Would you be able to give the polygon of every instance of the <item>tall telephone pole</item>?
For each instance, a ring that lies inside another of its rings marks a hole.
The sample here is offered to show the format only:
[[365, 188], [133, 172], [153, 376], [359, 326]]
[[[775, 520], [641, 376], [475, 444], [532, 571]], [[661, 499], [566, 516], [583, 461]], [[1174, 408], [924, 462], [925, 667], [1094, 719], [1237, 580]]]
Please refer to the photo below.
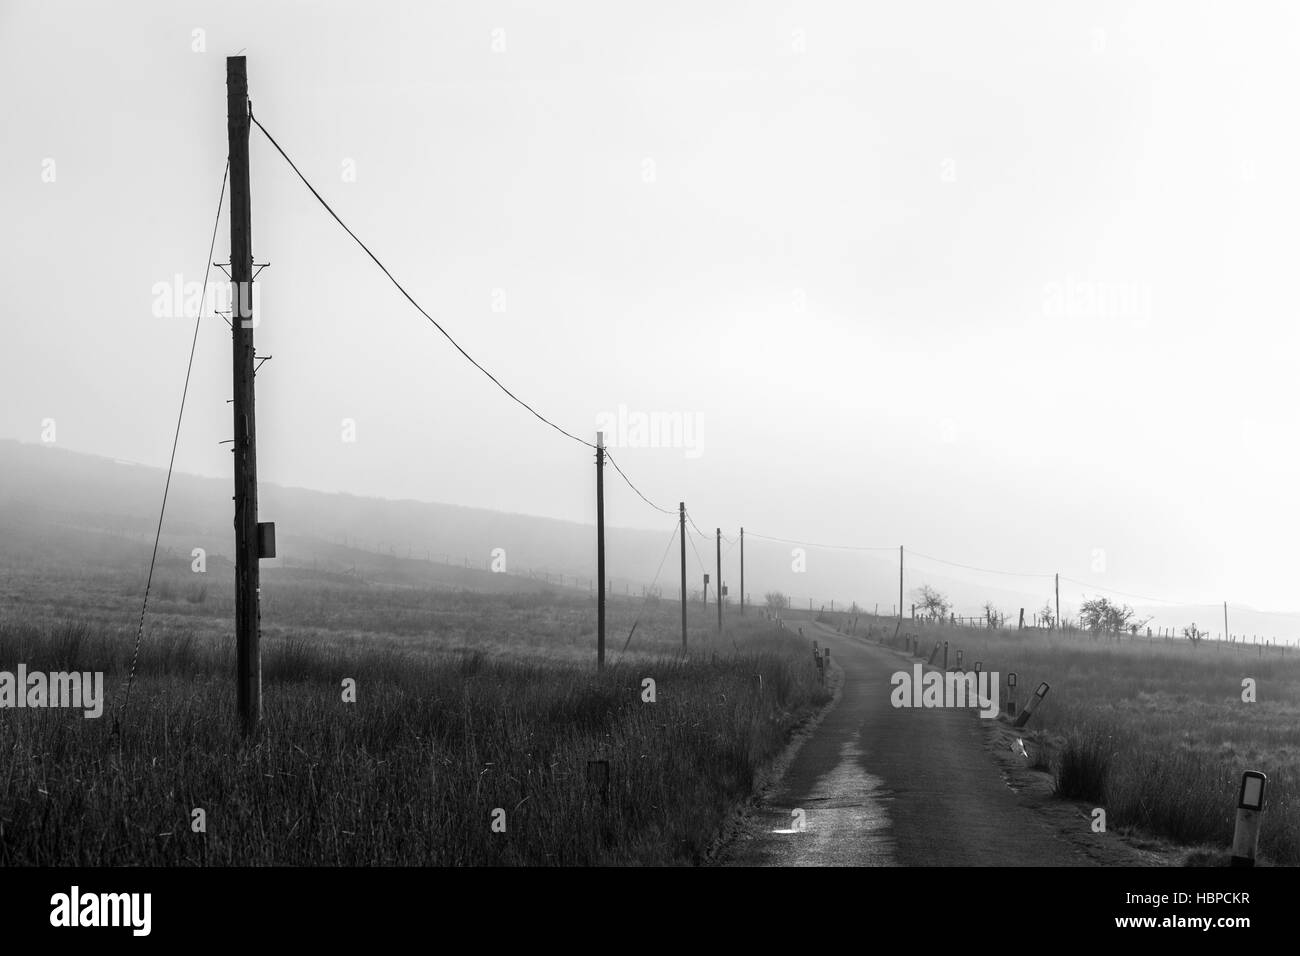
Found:
[[717, 583], [716, 587], [718, 618], [718, 629], [721, 633], [723, 624], [723, 613], [722, 600], [723, 592], [721, 566], [721, 533], [720, 528], [716, 528], [716, 565]]
[[1060, 629], [1062, 624], [1060, 614], [1059, 585], [1059, 573], [1055, 573], [1055, 593], [1056, 615], [1055, 625], [1057, 629]]
[[743, 526], [740, 529], [739, 539], [740, 555], [740, 615], [743, 616], [745, 608], [744, 560], [744, 531]]
[[681, 623], [682, 651], [684, 656], [687, 650], [687, 596], [686, 583], [687, 579], [686, 556], [686, 515], [684, 502], [679, 502], [680, 569], [681, 597]]
[[903, 618], [903, 602], [904, 580], [904, 550], [902, 545], [899, 549], [900, 564], [899, 569], [899, 596], [898, 615], [900, 622]]
[[255, 410], [251, 227], [251, 204], [248, 144], [250, 130], [246, 57], [227, 57], [228, 154], [230, 167], [230, 203], [233, 367], [235, 576], [236, 580], [235, 615], [237, 650], [237, 708], [245, 735], [256, 729], [261, 717], [260, 592]]
[[603, 471], [605, 452], [603, 442], [603, 432], [597, 432], [596, 449], [596, 472], [598, 560], [597, 575], [602, 584], [598, 599], [598, 669], [603, 669], [605, 661], [606, 613], [605, 544], [603, 493]]

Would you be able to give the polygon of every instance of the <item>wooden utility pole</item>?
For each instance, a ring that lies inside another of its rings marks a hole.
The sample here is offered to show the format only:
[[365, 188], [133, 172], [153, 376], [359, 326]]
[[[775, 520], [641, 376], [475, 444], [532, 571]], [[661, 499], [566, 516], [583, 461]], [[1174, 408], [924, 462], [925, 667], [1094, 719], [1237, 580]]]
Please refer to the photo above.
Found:
[[686, 556], [686, 515], [684, 502], [679, 502], [680, 570], [681, 592], [681, 623], [682, 651], [684, 656], [687, 650], [687, 594], [686, 585], [687, 579]]
[[721, 632], [723, 625], [723, 609], [722, 600], [723, 592], [721, 566], [721, 533], [720, 528], [716, 528], [716, 565], [717, 585], [716, 585], [718, 620], [718, 631]]
[[1059, 593], [1059, 573], [1055, 573], [1055, 593], [1056, 615], [1055, 625], [1058, 630], [1061, 626], [1060, 606]]
[[[597, 574], [602, 583], [606, 582], [605, 573], [605, 546], [603, 492], [603, 472], [605, 452], [603, 444], [603, 432], [597, 432], [596, 451], [597, 545]], [[598, 669], [603, 669], [605, 661], [605, 651], [606, 589], [603, 585], [598, 598], [598, 642], [597, 655]]]
[[251, 227], [251, 204], [248, 143], [250, 130], [246, 61], [244, 56], [227, 57], [228, 154], [230, 169], [230, 203], [233, 367], [235, 576], [236, 580], [235, 615], [237, 650], [237, 707], [244, 734], [253, 733], [261, 719], [260, 602], [255, 409]]
[[1225, 629], [1224, 631], [1225, 639], [1228, 639], [1229, 632], [1228, 629], [1228, 615], [1227, 604], [1225, 600], [1224, 605], [1224, 621]]
[[902, 545], [899, 549], [900, 562], [899, 573], [899, 594], [898, 615], [900, 622], [903, 617], [904, 568], [904, 550]]
[[744, 558], [744, 531], [743, 526], [740, 529], [739, 543], [740, 551], [740, 615], [743, 616], [745, 608]]

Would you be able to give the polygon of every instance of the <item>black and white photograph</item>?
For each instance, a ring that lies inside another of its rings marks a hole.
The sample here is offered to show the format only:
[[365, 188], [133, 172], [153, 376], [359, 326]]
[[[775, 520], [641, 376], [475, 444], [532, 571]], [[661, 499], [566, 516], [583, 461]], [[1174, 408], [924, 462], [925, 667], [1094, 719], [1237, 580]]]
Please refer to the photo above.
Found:
[[1234, 944], [1287, 926], [1277, 869], [1300, 866], [1300, 414], [1293, 274], [1300, 251], [1300, 5], [1274, 0], [664, 0], [634, 3], [591, 0], [0, 0], [0, 779], [0, 908], [7, 932], [68, 944], [279, 940], [340, 945], [351, 930], [427, 940], [434, 919], [493, 935], [564, 913], [579, 941], [735, 923], [762, 942], [771, 922], [830, 930], [865, 919], [864, 937], [1019, 950], [1066, 940]]

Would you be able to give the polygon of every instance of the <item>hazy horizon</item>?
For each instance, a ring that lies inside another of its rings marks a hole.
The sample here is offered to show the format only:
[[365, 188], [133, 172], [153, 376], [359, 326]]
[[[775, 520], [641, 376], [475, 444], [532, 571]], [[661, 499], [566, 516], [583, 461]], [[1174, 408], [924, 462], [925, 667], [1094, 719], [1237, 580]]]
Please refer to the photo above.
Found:
[[[280, 555], [262, 562], [268, 568], [341, 568], [363, 559], [414, 558], [406, 567], [416, 587], [426, 560], [470, 569], [499, 571], [517, 577], [465, 579], [459, 585], [496, 591], [538, 582], [587, 589], [595, 576], [595, 520], [573, 521], [411, 499], [385, 499], [262, 483], [262, 518], [277, 523]], [[144, 548], [153, 537], [165, 468], [0, 438], [0, 513], [34, 514], [54, 547], [75, 552], [93, 545], [64, 538], [64, 527], [84, 532], [98, 527], [113, 535], [137, 539]], [[769, 590], [785, 594], [795, 610], [857, 608], [887, 616], [896, 613], [898, 594], [898, 551], [853, 552], [806, 542], [776, 542], [746, 530], [746, 602], [761, 607]], [[982, 617], [988, 601], [1015, 627], [1018, 608], [1023, 607], [1030, 626], [1039, 610], [1055, 601], [1052, 576], [1020, 577], [985, 573], [955, 565], [943, 558], [908, 551], [905, 562], [905, 612], [923, 584], [938, 589], [960, 617]], [[196, 546], [229, 559], [233, 542], [224, 511], [229, 507], [229, 476], [197, 476], [177, 472], [172, 480], [162, 544], [184, 556]], [[670, 598], [677, 596], [680, 571], [675, 519], [670, 533], [606, 524], [607, 572], [614, 596], [643, 595], [649, 587]], [[1134, 609], [1136, 619], [1157, 633], [1179, 635], [1191, 623], [1214, 638], [1223, 630], [1223, 605], [1168, 604], [1063, 578], [1060, 583], [1060, 612], [1066, 621], [1076, 621], [1081, 600], [1104, 594]], [[1251, 644], [1256, 638], [1294, 644], [1300, 636], [1300, 613], [1256, 608], [1230, 602], [1229, 630]], [[699, 601], [701, 571], [716, 579], [717, 551], [711, 528], [703, 538], [689, 528], [688, 591], [692, 601]], [[730, 585], [732, 614], [740, 597], [737, 529], [723, 529], [722, 581]], [[59, 463], [43, 468], [43, 453], [54, 450]], [[443, 586], [435, 572], [429, 584]]]

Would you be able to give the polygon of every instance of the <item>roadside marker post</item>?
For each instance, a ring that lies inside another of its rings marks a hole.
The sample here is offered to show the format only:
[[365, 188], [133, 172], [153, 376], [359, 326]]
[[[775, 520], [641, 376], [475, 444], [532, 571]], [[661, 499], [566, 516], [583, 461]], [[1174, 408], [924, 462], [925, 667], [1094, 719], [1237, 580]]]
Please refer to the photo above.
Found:
[[1016, 720], [1014, 726], [1017, 728], [1023, 727], [1027, 722], [1038, 705], [1046, 696], [1050, 689], [1050, 685], [1046, 682], [1042, 682], [1035, 691], [1033, 696], [1027, 703], [1024, 709]]
[[1007, 695], [1006, 710], [1007, 716], [1012, 717], [1016, 716], [1016, 700], [1017, 674], [1014, 672], [1009, 672], [1007, 676]]
[[1237, 807], [1231, 863], [1232, 867], [1253, 867], [1255, 864], [1267, 776], [1258, 771], [1245, 771], [1242, 776]]
[[945, 672], [948, 670], [948, 641], [943, 641], [943, 668]]

